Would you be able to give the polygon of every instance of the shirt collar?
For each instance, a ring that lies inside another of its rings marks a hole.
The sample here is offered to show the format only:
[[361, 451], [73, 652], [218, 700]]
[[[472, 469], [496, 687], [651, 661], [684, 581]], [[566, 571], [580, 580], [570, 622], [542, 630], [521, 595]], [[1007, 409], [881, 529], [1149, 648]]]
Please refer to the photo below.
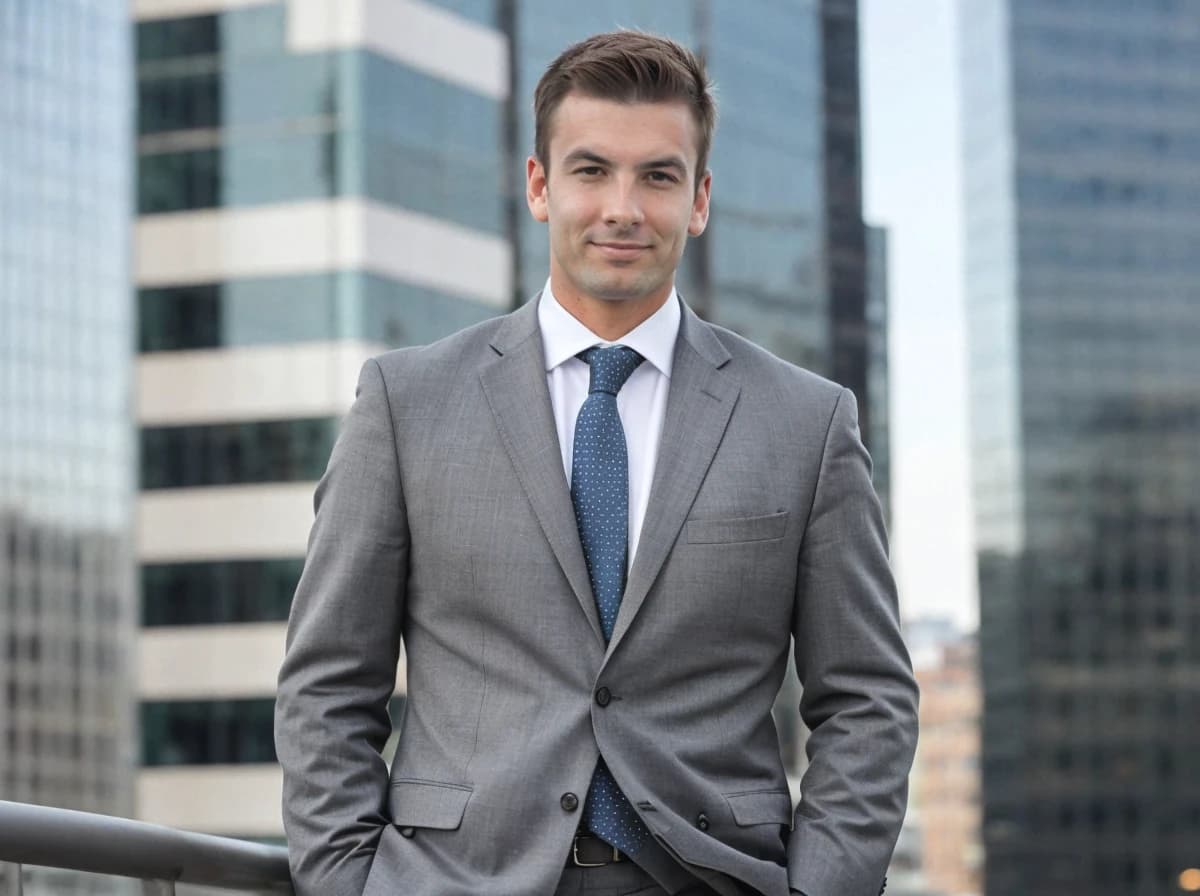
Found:
[[538, 305], [538, 319], [544, 346], [546, 369], [549, 372], [586, 349], [598, 344], [604, 345], [621, 344], [633, 349], [669, 379], [671, 375], [676, 339], [680, 328], [681, 314], [677, 293], [673, 287], [667, 301], [650, 317], [615, 343], [600, 338], [562, 307], [554, 295], [548, 279]]

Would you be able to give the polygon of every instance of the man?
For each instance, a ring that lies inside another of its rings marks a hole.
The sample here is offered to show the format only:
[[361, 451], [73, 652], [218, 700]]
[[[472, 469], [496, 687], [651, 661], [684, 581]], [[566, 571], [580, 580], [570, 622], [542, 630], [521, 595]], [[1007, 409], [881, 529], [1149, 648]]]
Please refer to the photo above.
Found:
[[[706, 163], [716, 112], [703, 68], [695, 56], [672, 42], [630, 31], [596, 36], [565, 51], [547, 70], [535, 93], [536, 149], [527, 164], [527, 201], [534, 218], [549, 224], [549, 282], [536, 302], [430, 346], [390, 352], [364, 364], [355, 402], [316, 495], [317, 515], [293, 610], [279, 687], [276, 738], [284, 775], [284, 811], [297, 893], [335, 896], [740, 893], [877, 896], [901, 821], [915, 737], [916, 690], [899, 628], [880, 515], [849, 392], [698, 319], [676, 296], [673, 279], [687, 238], [705, 230], [712, 184]], [[801, 712], [812, 733], [802, 799], [794, 814], [770, 711], [793, 647], [804, 689]], [[407, 655], [407, 704], [392, 769], [381, 759], [401, 639]]]

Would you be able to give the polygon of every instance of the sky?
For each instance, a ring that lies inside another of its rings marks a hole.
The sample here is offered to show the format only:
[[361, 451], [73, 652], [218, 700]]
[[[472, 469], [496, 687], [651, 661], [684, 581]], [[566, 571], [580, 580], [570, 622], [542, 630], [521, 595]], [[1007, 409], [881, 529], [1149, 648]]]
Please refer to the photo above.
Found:
[[887, 227], [889, 233], [890, 393], [893, 517], [891, 547], [904, 618], [944, 614], [966, 629], [975, 628], [978, 617], [968, 463], [966, 365], [962, 260], [962, 209], [955, 0], [861, 0], [860, 13], [864, 171], [864, 215], [869, 223]]

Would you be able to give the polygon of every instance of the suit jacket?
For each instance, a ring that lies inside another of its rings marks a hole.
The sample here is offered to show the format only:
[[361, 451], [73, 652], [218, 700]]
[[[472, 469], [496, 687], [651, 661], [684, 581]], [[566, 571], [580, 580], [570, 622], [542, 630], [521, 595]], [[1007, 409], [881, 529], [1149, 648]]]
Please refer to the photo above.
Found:
[[[916, 688], [901, 635], [883, 525], [850, 392], [699, 319], [685, 305], [650, 501], [614, 633], [606, 646], [599, 624], [554, 428], [535, 305], [426, 346], [389, 352], [364, 364], [355, 401], [316, 493], [307, 561], [293, 604], [277, 700], [276, 741], [284, 776], [284, 815], [297, 894], [328, 896], [551, 894], [563, 867], [599, 754], [664, 850], [701, 876], [717, 870], [771, 896], [796, 888], [811, 896], [877, 896], [901, 823], [916, 735]], [[801, 714], [811, 731], [802, 800], [793, 812], [771, 712], [793, 647], [803, 690]], [[391, 772], [379, 754], [392, 728], [387, 714], [402, 638], [407, 656], [408, 700]]]

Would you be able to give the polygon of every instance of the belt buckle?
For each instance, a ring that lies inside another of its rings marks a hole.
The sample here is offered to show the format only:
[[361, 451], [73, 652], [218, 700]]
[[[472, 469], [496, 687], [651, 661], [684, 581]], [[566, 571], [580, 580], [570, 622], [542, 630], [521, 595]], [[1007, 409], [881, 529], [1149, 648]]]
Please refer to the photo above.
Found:
[[594, 868], [606, 866], [608, 864], [620, 862], [620, 852], [616, 847], [606, 843], [612, 850], [612, 859], [600, 862], [588, 863], [581, 861], [578, 854], [578, 845], [580, 837], [585, 835], [576, 834], [573, 840], [572, 849], [572, 861], [576, 867], [585, 868]]

